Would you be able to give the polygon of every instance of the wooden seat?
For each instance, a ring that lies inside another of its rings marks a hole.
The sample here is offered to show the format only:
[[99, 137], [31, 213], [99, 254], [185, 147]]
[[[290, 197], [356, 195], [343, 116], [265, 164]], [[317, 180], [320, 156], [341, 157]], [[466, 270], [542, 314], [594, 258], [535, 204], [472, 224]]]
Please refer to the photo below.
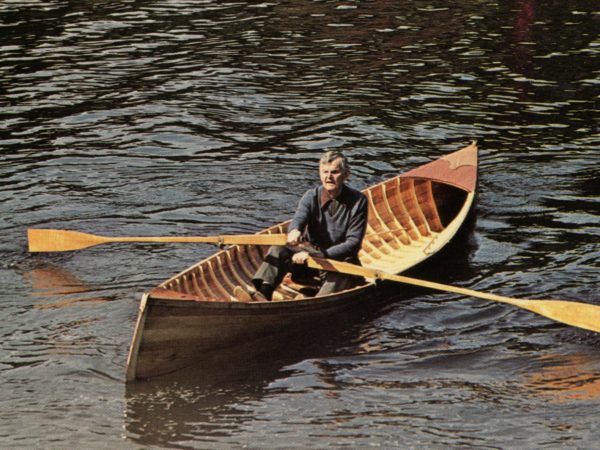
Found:
[[294, 276], [293, 277], [291, 273], [287, 273], [282, 282], [283, 287], [294, 291], [298, 294], [299, 293], [303, 294], [307, 296], [312, 296], [316, 295], [321, 286], [321, 281], [317, 276], [309, 277], [304, 277]]

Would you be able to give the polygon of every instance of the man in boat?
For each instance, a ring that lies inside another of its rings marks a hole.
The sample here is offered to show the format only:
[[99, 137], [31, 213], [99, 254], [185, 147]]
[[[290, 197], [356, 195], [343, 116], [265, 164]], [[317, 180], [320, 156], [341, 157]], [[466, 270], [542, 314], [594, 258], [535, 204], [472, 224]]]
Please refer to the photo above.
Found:
[[322, 284], [317, 295], [324, 295], [350, 288], [361, 282], [361, 278], [334, 272], [318, 271], [307, 268], [305, 264], [309, 255], [360, 264], [358, 255], [367, 226], [368, 202], [364, 194], [346, 184], [350, 171], [347, 158], [339, 151], [328, 151], [321, 157], [319, 167], [321, 185], [307, 191], [300, 200], [298, 207], [288, 228], [287, 246], [277, 246], [271, 247], [264, 261], [258, 269], [252, 280], [255, 289], [245, 289], [239, 286], [234, 289], [234, 294], [237, 299], [243, 301], [256, 300], [271, 300], [274, 292], [288, 272], [292, 272], [292, 278], [304, 278], [308, 275], [318, 275]]

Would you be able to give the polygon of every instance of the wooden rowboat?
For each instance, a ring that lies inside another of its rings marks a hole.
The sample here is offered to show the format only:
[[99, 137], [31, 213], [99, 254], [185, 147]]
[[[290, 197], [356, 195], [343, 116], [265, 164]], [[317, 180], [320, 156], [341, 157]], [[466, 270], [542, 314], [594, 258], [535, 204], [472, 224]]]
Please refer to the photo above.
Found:
[[[248, 284], [269, 247], [256, 245], [233, 245], [214, 254], [162, 283], [158, 287], [143, 295], [128, 358], [126, 378], [130, 381], [158, 376], [192, 365], [212, 354], [276, 336], [292, 327], [313, 326], [317, 320], [327, 320], [344, 309], [366, 300], [376, 287], [375, 280], [366, 279], [364, 284], [352, 289], [325, 296], [298, 298], [302, 286], [285, 282], [277, 290], [277, 301], [244, 303], [233, 301], [232, 292], [235, 285]], [[465, 220], [474, 200], [477, 177], [477, 146], [471, 145], [364, 190], [369, 202], [368, 228], [359, 257], [363, 266], [391, 273], [400, 273], [419, 264], [443, 248], [457, 232]], [[273, 234], [286, 233], [288, 221], [266, 229], [258, 234]]]

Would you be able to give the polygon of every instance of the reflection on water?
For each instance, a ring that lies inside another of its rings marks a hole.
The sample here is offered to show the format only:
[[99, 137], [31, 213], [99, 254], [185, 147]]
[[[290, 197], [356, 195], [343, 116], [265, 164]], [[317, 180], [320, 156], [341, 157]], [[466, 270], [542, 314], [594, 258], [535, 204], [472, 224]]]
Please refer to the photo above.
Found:
[[282, 375], [279, 365], [268, 366], [267, 362], [241, 365], [232, 360], [229, 367], [219, 364], [215, 367], [206, 366], [199, 369], [194, 373], [180, 374], [168, 380], [141, 382], [127, 385], [125, 412], [125, 423], [127, 435], [136, 442], [143, 445], [172, 445], [192, 436], [202, 436], [202, 440], [210, 441], [211, 436], [235, 434], [236, 430], [246, 422], [252, 421], [252, 414], [245, 412], [243, 406], [245, 402], [259, 401], [265, 393], [264, 388], [273, 380]]
[[535, 11], [536, 5], [536, 0], [520, 0], [518, 3], [519, 10], [515, 20], [514, 31], [514, 51], [513, 55], [514, 61], [514, 69], [528, 77], [532, 76], [533, 64], [533, 59], [534, 53], [531, 47], [535, 46], [533, 27], [536, 17]]
[[[383, 283], [378, 298], [365, 298], [365, 304], [355, 309], [338, 313], [336, 317], [327, 319], [325, 323], [316, 322], [308, 329], [295, 330], [249, 342], [244, 346], [224, 351], [216, 348], [214, 354], [205, 356], [197, 365], [157, 378], [127, 384], [124, 424], [129, 438], [142, 445], [185, 446], [193, 442], [210, 442], [218, 437], [227, 438], [230, 443], [239, 444], [234, 435], [250, 426], [257, 418], [251, 406], [281, 390], [304, 391], [314, 388], [327, 389], [327, 398], [339, 398], [338, 365], [321, 362], [321, 358], [327, 358], [337, 354], [366, 355], [393, 350], [399, 341], [410, 335], [413, 340], [420, 326], [418, 319], [408, 317], [405, 321], [403, 327], [415, 327], [401, 338], [399, 332], [393, 340], [381, 339], [377, 332], [365, 326], [385, 314], [391, 307], [411, 300], [426, 291], [412, 286], [402, 286], [392, 283]], [[456, 280], [470, 277], [465, 261], [469, 248], [453, 241], [445, 252], [414, 271], [424, 278], [435, 278], [440, 257], [453, 262], [452, 268], [445, 273], [444, 277]], [[476, 221], [474, 216], [470, 216], [464, 229], [456, 236], [460, 239], [469, 239]], [[311, 376], [317, 377], [306, 386], [302, 380], [308, 359]], [[448, 341], [441, 346], [427, 343], [427, 349], [438, 348], [449, 349]], [[344, 423], [344, 415], [340, 414], [333, 419], [335, 423]], [[382, 383], [377, 388], [386, 389], [389, 383]]]
[[553, 403], [564, 403], [572, 401], [597, 401], [600, 397], [600, 368], [598, 368], [598, 361], [595, 354], [588, 354], [547, 354], [539, 358], [538, 362], [542, 365], [541, 369], [526, 376], [525, 383], [539, 395], [546, 397]]
[[143, 445], [181, 445], [183, 440], [195, 437], [204, 442], [210, 442], [212, 436], [234, 436], [236, 431], [256, 418], [244, 406], [258, 401], [273, 390], [272, 383], [290, 374], [292, 370], [285, 367], [308, 358], [319, 358], [339, 351], [340, 347], [351, 348], [360, 345], [359, 353], [366, 353], [367, 347], [360, 343], [360, 324], [381, 314], [381, 308], [374, 304], [367, 308], [340, 313], [334, 320], [330, 319], [327, 326], [316, 324], [312, 330], [296, 330], [274, 336], [268, 336], [243, 346], [225, 351], [217, 349], [215, 353], [206, 357], [195, 366], [150, 380], [128, 383], [126, 387], [125, 424], [128, 437]]
[[[31, 295], [35, 297], [40, 297], [44, 300], [52, 300], [59, 298], [62, 300], [34, 304], [33, 306], [38, 309], [51, 308], [60, 308], [78, 303], [93, 302], [106, 302], [111, 300], [107, 297], [102, 297], [96, 296], [90, 287], [71, 273], [62, 268], [50, 264], [42, 267], [37, 267], [29, 271], [24, 274], [24, 280], [30, 283], [33, 289]], [[82, 294], [90, 291], [91, 296], [74, 296], [71, 294]]]

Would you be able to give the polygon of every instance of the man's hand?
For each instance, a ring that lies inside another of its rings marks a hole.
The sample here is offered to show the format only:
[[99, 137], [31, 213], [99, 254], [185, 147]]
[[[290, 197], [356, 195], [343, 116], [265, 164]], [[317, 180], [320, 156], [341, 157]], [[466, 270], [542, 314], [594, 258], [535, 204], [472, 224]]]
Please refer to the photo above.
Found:
[[300, 241], [301, 236], [301, 232], [299, 230], [295, 229], [291, 231], [290, 231], [287, 236], [287, 244], [292, 247], [294, 247], [298, 245]]
[[301, 251], [292, 255], [292, 262], [296, 264], [305, 264], [309, 256], [309, 253], [305, 251]]

